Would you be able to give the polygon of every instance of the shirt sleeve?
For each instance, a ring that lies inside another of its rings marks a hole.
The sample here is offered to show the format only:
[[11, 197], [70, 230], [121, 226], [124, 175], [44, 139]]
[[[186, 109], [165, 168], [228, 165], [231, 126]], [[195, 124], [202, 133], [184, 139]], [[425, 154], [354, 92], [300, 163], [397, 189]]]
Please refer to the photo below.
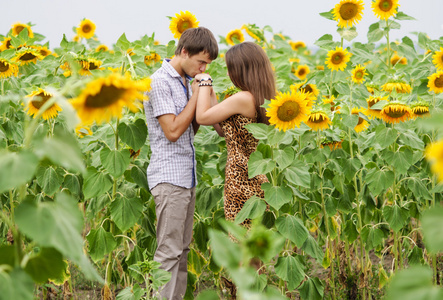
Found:
[[153, 110], [154, 117], [158, 117], [165, 114], [176, 114], [176, 110], [172, 96], [172, 92], [170, 87], [167, 81], [159, 78], [160, 79], [154, 79], [151, 83], [151, 90], [148, 94]]

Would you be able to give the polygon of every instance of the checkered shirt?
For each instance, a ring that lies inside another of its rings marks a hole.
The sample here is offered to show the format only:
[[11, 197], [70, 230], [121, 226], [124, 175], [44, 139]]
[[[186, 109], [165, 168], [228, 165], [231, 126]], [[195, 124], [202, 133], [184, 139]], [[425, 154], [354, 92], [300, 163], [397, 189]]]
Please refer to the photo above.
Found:
[[192, 94], [190, 83], [191, 77], [187, 78], [187, 88], [183, 84], [182, 78], [174, 68], [170, 65], [169, 60], [164, 60], [161, 68], [156, 71], [151, 77], [151, 91], [147, 93], [149, 100], [144, 102], [145, 115], [146, 115], [151, 151], [152, 152], [149, 165], [147, 169], [147, 178], [150, 190], [160, 183], [168, 183], [186, 188], [190, 188], [196, 186], [196, 167], [194, 143], [194, 131], [191, 124], [178, 140], [174, 142], [169, 141], [166, 137], [157, 118], [158, 117], [165, 114], [172, 114], [177, 115], [182, 112]]

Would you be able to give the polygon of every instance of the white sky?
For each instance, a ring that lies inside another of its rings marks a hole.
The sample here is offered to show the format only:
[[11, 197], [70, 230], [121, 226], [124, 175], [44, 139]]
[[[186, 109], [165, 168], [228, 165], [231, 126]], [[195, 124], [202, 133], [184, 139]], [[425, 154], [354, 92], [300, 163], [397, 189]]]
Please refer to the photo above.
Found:
[[[229, 31], [240, 27], [245, 23], [251, 23], [261, 27], [269, 24], [275, 33], [281, 32], [294, 40], [303, 40], [309, 47], [324, 34], [332, 34], [335, 40], [340, 40], [336, 28], [336, 22], [321, 17], [318, 13], [330, 11], [341, 0], [281, 0], [265, 1], [261, 0], [251, 1], [232, 0], [216, 1], [185, 1], [171, 0], [167, 1], [139, 0], [124, 1], [117, 0], [1, 0], [2, 14], [0, 21], [0, 34], [6, 35], [12, 24], [19, 22], [34, 24], [33, 31], [46, 36], [44, 42], [49, 41], [51, 48], [58, 47], [64, 32], [69, 40], [75, 35], [72, 28], [78, 25], [83, 18], [88, 18], [97, 25], [96, 34], [101, 42], [110, 46], [116, 42], [123, 32], [131, 42], [146, 34], [150, 35], [155, 32], [156, 39], [165, 44], [174, 37], [169, 30], [169, 20], [166, 16], [173, 16], [181, 11], [187, 10], [195, 15], [201, 26], [209, 28], [218, 39], [219, 35], [225, 36]], [[443, 0], [399, 0], [400, 11], [417, 19], [413, 21], [399, 21], [402, 29], [390, 31], [392, 39], [400, 39], [407, 34], [413, 41], [418, 39], [410, 32], [426, 32], [433, 40], [443, 36]], [[370, 25], [378, 21], [371, 10], [371, 0], [364, 0], [365, 6], [362, 20], [356, 25], [359, 36], [353, 41], [367, 42], [366, 34]]]

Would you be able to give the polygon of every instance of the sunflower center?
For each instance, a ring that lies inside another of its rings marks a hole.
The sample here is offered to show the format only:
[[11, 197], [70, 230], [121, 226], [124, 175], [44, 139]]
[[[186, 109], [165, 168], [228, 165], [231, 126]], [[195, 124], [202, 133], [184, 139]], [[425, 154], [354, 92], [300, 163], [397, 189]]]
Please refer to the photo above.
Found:
[[31, 101], [32, 104], [35, 108], [40, 109], [46, 102], [46, 101], [50, 99], [51, 97], [50, 95], [46, 95], [42, 92], [40, 92], [40, 93], [34, 96]]
[[321, 123], [325, 121], [326, 119], [325, 115], [321, 114], [323, 113], [318, 113], [317, 116], [313, 117], [310, 118], [310, 121], [314, 123]]
[[349, 20], [353, 18], [357, 15], [358, 10], [358, 6], [356, 4], [352, 3], [346, 3], [342, 5], [341, 6], [339, 12], [342, 19], [345, 20]]
[[7, 48], [5, 49], [8, 49], [12, 47], [11, 42], [11, 40], [7, 40], [6, 43], [5, 47]]
[[304, 88], [305, 92], [310, 93], [314, 92], [313, 91], [313, 90], [310, 84], [306, 85]]
[[383, 0], [385, 1], [381, 1], [379, 5], [380, 10], [387, 12], [390, 11], [393, 5], [392, 1], [390, 0]]
[[25, 61], [29, 61], [35, 59], [37, 56], [32, 53], [27, 53], [23, 54], [20, 58], [20, 60]]
[[0, 61], [0, 71], [1, 73], [5, 72], [9, 69], [9, 65], [2, 61]]
[[360, 70], [359, 70], [355, 72], [355, 78], [358, 79], [362, 79], [363, 77], [363, 72]]
[[368, 100], [367, 104], [368, 102], [368, 108], [370, 108], [378, 102], [380, 101], [377, 99], [370, 99], [372, 100]]
[[24, 27], [19, 25], [20, 26], [18, 26], [15, 28], [18, 34], [24, 29]]
[[283, 121], [288, 122], [294, 119], [299, 115], [300, 111], [300, 107], [298, 103], [294, 101], [287, 101], [277, 109], [277, 116], [279, 120]]
[[437, 88], [442, 88], [443, 86], [443, 75], [441, 75], [435, 79], [434, 83]]
[[86, 98], [85, 105], [87, 107], [94, 108], [98, 108], [107, 107], [111, 105], [119, 100], [121, 95], [126, 91], [123, 89], [118, 88], [113, 85], [110, 86], [102, 86], [101, 90], [95, 95], [90, 95]]
[[191, 26], [190, 22], [187, 20], [180, 20], [178, 23], [178, 24], [177, 28], [180, 33], [182, 33], [186, 30], [190, 28]]
[[[231, 36], [231, 40], [235, 40], [234, 39], [238, 41], [240, 40], [240, 36], [239, 35], [235, 33], [236, 34], [232, 34]], [[300, 72], [299, 73], [300, 75]]]
[[401, 109], [395, 110], [390, 109], [386, 112], [386, 116], [387, 115], [390, 117], [396, 119], [394, 118], [399, 118], [403, 117], [406, 113], [406, 111]]
[[340, 64], [343, 60], [343, 55], [340, 53], [335, 53], [332, 58], [332, 63], [335, 64]]
[[306, 70], [303, 68], [301, 68], [298, 73], [301, 77], [302, 76], [306, 73]]
[[90, 62], [89, 69], [90, 70], [94, 70], [98, 68], [98, 65], [97, 65], [92, 62]]
[[85, 24], [84, 26], [83, 24], [82, 31], [85, 33], [89, 33], [92, 29], [90, 25], [89, 24]]

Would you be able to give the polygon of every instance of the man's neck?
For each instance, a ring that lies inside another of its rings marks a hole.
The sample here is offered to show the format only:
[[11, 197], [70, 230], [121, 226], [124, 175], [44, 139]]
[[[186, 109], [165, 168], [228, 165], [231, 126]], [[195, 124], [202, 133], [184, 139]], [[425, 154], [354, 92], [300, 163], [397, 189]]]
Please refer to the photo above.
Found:
[[178, 56], [174, 56], [169, 62], [172, 67], [176, 70], [181, 77], [185, 79], [185, 73], [181, 66], [181, 57]]

